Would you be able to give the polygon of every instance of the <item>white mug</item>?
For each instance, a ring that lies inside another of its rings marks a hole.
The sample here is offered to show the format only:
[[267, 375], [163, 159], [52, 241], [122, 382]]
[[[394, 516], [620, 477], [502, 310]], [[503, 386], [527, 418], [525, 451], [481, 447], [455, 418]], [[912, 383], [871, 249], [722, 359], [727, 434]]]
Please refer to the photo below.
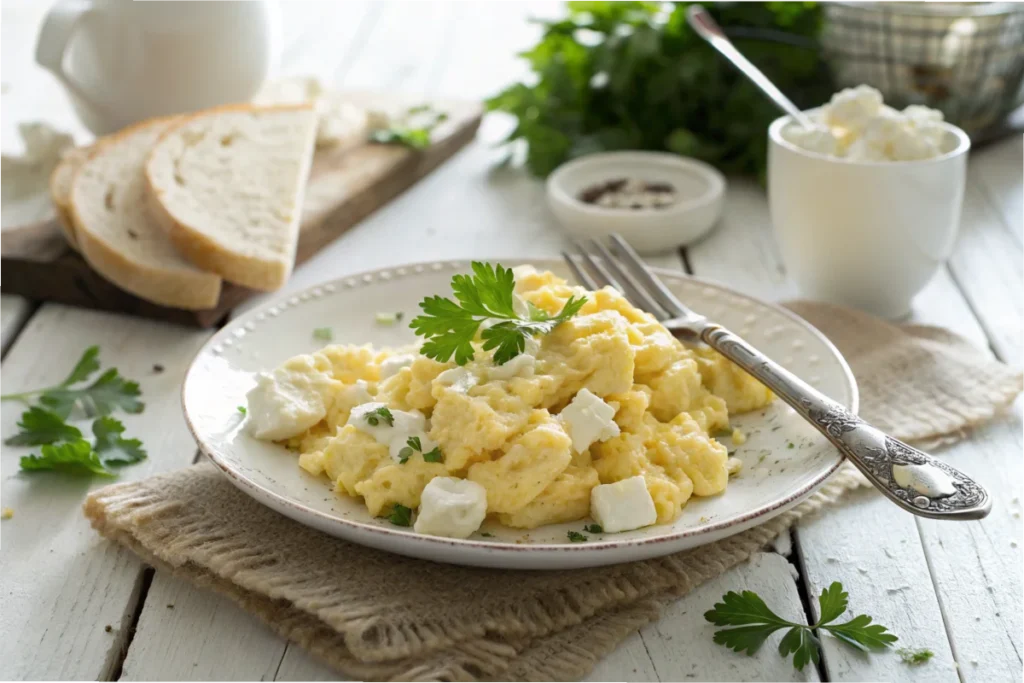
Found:
[[889, 319], [908, 316], [913, 297], [920, 292], [951, 254], [960, 221], [970, 140], [961, 129], [945, 123], [947, 152], [936, 158], [917, 161], [861, 162], [826, 156], [797, 147], [781, 136], [791, 118], [782, 116], [769, 126], [768, 194], [773, 228], [786, 269], [805, 297], [855, 307]]
[[55, 75], [66, 88], [83, 123], [97, 135], [107, 134], [139, 120], [252, 99], [275, 65], [280, 47], [278, 6], [270, 1], [242, 1], [198, 2], [110, 0], [59, 0], [46, 16], [37, 40], [36, 61]]

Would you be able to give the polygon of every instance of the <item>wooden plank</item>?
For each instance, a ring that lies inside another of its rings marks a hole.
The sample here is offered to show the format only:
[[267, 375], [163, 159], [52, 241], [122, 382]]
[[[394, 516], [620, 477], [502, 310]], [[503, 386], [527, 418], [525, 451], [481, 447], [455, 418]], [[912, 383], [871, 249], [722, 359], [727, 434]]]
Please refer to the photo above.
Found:
[[[135, 608], [142, 575], [142, 564], [129, 552], [100, 538], [88, 525], [80, 510], [87, 491], [110, 482], [102, 480], [81, 480], [48, 473], [18, 474], [18, 459], [34, 449], [2, 446], [0, 462], [6, 475], [0, 484], [3, 505], [14, 509], [14, 517], [2, 524], [3, 544], [0, 567], [4, 588], [4, 603], [0, 616], [0, 679], [95, 679], [109, 676], [116, 667]], [[8, 393], [52, 385], [63, 379], [83, 350], [92, 343], [101, 346], [101, 360], [140, 383], [147, 409], [140, 415], [117, 416], [127, 425], [127, 434], [141, 437], [150, 455], [147, 461], [121, 470], [121, 479], [134, 479], [188, 463], [195, 448], [180, 413], [180, 385], [186, 366], [210, 333], [47, 304], [35, 314], [11, 348], [4, 364], [3, 388]], [[0, 404], [0, 422], [4, 436], [14, 433], [23, 405], [9, 401]]]
[[795, 622], [807, 623], [794, 578], [792, 565], [777, 553], [755, 553], [750, 560], [699, 586], [692, 593], [668, 607], [659, 620], [641, 629], [642, 637], [659, 678], [664, 681], [698, 680], [759, 681], [818, 681], [819, 677], [813, 664], [800, 672], [793, 667], [791, 660], [780, 657], [777, 648], [783, 632], [771, 636], [754, 657], [738, 654], [713, 643], [714, 626], [705, 620], [703, 615], [728, 591], [752, 590], [759, 594], [778, 615]]
[[1001, 216], [1003, 222], [1017, 242], [1024, 242], [1024, 170], [1021, 165], [1024, 161], [1024, 136], [1015, 135], [997, 143], [992, 144], [972, 153], [969, 161], [968, 176], [973, 183], [980, 188], [990, 204]]
[[[1021, 537], [1024, 532], [1021, 521], [1022, 479], [1022, 404], [1020, 398], [1005, 419], [980, 430], [970, 439], [944, 451], [942, 456], [954, 465], [976, 474], [994, 498], [993, 512], [983, 521], [951, 524], [917, 520], [933, 579], [939, 591], [944, 617], [963, 681], [1016, 680], [1020, 678], [1022, 643]], [[971, 173], [982, 168], [982, 180], [989, 189], [1004, 190], [987, 198], [996, 200], [1003, 217], [998, 219], [992, 205], [981, 200], [977, 185], [969, 185], [964, 217], [965, 224], [953, 263], [954, 272], [989, 337], [991, 348], [1008, 363], [1021, 367], [1021, 251], [1019, 237], [1022, 219], [1019, 198], [1023, 185], [1019, 138], [985, 151]], [[991, 155], [1003, 156], [1001, 169], [986, 167]], [[1014, 201], [1013, 182], [1019, 199]]]
[[[794, 531], [809, 596], [817, 596], [825, 586], [838, 579], [849, 590], [853, 603], [899, 634], [920, 634], [922, 626], [941, 636], [928, 644], [936, 653], [935, 667], [917, 675], [939, 679], [952, 673], [953, 655], [948, 640], [941, 635], [942, 615], [925, 559], [916, 521], [881, 498], [871, 495], [852, 504], [840, 505], [829, 512], [799, 524]], [[721, 225], [706, 239], [688, 250], [688, 260], [695, 274], [712, 277], [763, 298], [786, 299], [799, 294], [787, 277], [774, 245], [764, 193], [752, 184], [733, 181], [728, 190], [727, 210]], [[942, 270], [915, 302], [914, 310], [917, 321], [950, 325], [958, 321], [970, 338], [983, 343], [984, 338], [965, 303], [946, 272]], [[894, 657], [863, 657], [852, 653], [831, 639], [823, 640], [823, 663], [829, 676], [853, 680], [902, 678], [906, 673]], [[904, 586], [895, 599], [885, 591]], [[905, 575], [909, 581], [895, 584], [898, 575]]]
[[[301, 264], [361, 220], [386, 204], [442, 164], [473, 139], [480, 122], [480, 107], [475, 102], [436, 102], [437, 107], [449, 113], [449, 119], [435, 130], [433, 143], [427, 150], [415, 151], [393, 145], [364, 144], [352, 149], [337, 148], [317, 151], [306, 190], [296, 261]], [[82, 257], [68, 247], [55, 223], [51, 221], [3, 232], [0, 290], [42, 301], [55, 301], [77, 306], [124, 312], [139, 316], [207, 327], [217, 324], [230, 310], [253, 294], [251, 290], [233, 285], [224, 286], [218, 306], [205, 311], [186, 311], [156, 305], [119, 289], [93, 270]], [[352, 99], [371, 107], [392, 108], [406, 102], [402, 98], [384, 94], [352, 93]]]
[[[287, 644], [268, 628], [247, 614], [228, 598], [195, 588], [191, 583], [160, 571], [155, 577], [137, 624], [135, 636], [125, 659], [120, 680], [273, 680]], [[240, 622], [245, 622], [245, 629], [235, 627]]]
[[33, 310], [33, 305], [27, 300], [21, 297], [5, 294], [0, 296], [0, 353], [6, 354], [8, 348], [22, 328]]

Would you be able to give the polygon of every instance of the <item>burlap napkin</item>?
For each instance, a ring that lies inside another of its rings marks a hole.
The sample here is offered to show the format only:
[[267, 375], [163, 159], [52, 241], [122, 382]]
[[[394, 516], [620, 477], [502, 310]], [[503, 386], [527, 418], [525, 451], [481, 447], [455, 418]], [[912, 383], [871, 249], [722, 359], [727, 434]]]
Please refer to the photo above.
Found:
[[[742, 561], [802, 517], [831, 503], [864, 482], [850, 465], [842, 469], [805, 503], [761, 526], [707, 546], [658, 559], [597, 569], [550, 572], [516, 572], [458, 567], [404, 558], [346, 543], [293, 522], [264, 507], [237, 490], [210, 465], [202, 464], [142, 481], [111, 485], [90, 495], [84, 510], [100, 533], [132, 549], [152, 565], [229, 596], [272, 627], [350, 677], [365, 679], [469, 680], [570, 680], [585, 676], [596, 662], [638, 627], [658, 617], [658, 607]], [[992, 417], [1021, 391], [1021, 373], [996, 362], [953, 333], [932, 327], [891, 325], [860, 312], [798, 301], [789, 307], [826, 333], [846, 356], [860, 384], [862, 416], [900, 438], [933, 445], [962, 438], [971, 427]]]

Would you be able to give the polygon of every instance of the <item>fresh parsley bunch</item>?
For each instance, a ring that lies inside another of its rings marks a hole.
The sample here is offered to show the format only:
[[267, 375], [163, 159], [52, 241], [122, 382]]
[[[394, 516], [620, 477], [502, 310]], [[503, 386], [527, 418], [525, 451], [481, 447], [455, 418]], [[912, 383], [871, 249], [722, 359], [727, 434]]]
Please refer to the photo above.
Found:
[[[664, 150], [701, 159], [727, 172], [761, 176], [767, 163], [767, 125], [780, 115], [773, 104], [686, 25], [686, 3], [635, 2], [569, 2], [564, 19], [537, 22], [544, 28], [540, 43], [521, 54], [534, 73], [530, 83], [516, 83], [486, 101], [488, 109], [509, 112], [519, 120], [506, 142], [522, 141], [527, 145], [526, 167], [537, 176], [545, 176], [562, 162], [590, 152], [627, 149]], [[815, 2], [708, 3], [707, 8], [743, 53], [802, 108], [825, 103], [834, 88], [829, 72], [815, 45], [823, 17]]]
[[729, 592], [704, 615], [706, 620], [716, 625], [729, 627], [715, 632], [713, 641], [739, 652], [745, 651], [750, 655], [755, 654], [767, 638], [778, 630], [788, 629], [779, 645], [779, 652], [784, 658], [792, 653], [794, 667], [800, 671], [810, 662], [818, 663], [820, 658], [818, 639], [814, 631], [820, 628], [848, 645], [864, 652], [884, 649], [897, 640], [897, 636], [889, 632], [885, 626], [873, 624], [871, 616], [859, 615], [847, 622], [840, 624], [832, 623], [848, 609], [848, 595], [839, 582], [833, 582], [819, 597], [820, 618], [816, 624], [810, 626], [785, 620], [771, 611], [760, 596], [751, 591]]
[[[142, 412], [144, 405], [139, 399], [140, 391], [137, 383], [123, 378], [115, 367], [106, 370], [90, 384], [84, 385], [100, 368], [98, 346], [88, 347], [64, 381], [52, 387], [0, 396], [0, 400], [17, 400], [29, 405], [18, 423], [19, 433], [6, 440], [8, 445], [41, 446], [39, 455], [28, 455], [20, 459], [20, 469], [28, 471], [52, 470], [81, 475], [115, 476], [109, 467], [136, 463], [146, 458], [147, 454], [139, 440], [123, 438], [124, 424], [109, 415], [119, 409], [129, 414]], [[78, 428], [65, 422], [75, 410], [94, 420], [91, 427], [95, 442], [87, 441]]]
[[514, 298], [515, 280], [511, 269], [480, 262], [472, 262], [473, 275], [459, 274], [452, 277], [453, 300], [437, 296], [427, 297], [419, 304], [424, 313], [411, 321], [410, 326], [416, 334], [427, 339], [420, 349], [422, 354], [444, 363], [454, 357], [457, 365], [464, 365], [474, 358], [473, 341], [482, 323], [486, 321], [497, 321], [481, 333], [484, 350], [496, 349], [493, 359], [496, 364], [502, 365], [524, 351], [527, 337], [550, 333], [557, 325], [577, 314], [586, 301], [585, 297], [570, 297], [557, 315], [553, 316], [529, 303], [526, 318], [516, 311]]

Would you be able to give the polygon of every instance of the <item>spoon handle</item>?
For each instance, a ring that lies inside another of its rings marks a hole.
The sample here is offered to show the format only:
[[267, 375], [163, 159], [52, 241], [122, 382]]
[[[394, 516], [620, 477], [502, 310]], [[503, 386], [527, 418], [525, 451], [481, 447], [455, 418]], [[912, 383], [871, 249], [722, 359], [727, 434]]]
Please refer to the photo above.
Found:
[[813, 128], [814, 124], [774, 84], [767, 76], [755, 66], [734, 46], [704, 7], [696, 4], [690, 6], [687, 11], [687, 19], [690, 26], [705, 40], [724, 56], [767, 95], [787, 114], [805, 128]]

